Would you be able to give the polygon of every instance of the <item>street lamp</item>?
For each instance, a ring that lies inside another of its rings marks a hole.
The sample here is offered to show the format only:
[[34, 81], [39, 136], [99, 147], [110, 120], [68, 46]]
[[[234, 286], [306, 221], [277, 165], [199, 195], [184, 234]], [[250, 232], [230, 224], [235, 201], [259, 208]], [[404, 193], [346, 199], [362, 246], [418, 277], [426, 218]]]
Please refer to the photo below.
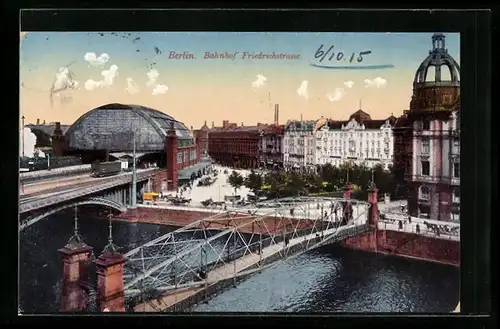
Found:
[[136, 205], [137, 199], [136, 201], [137, 195], [137, 182], [136, 161], [136, 135], [134, 130], [133, 135], [133, 160], [132, 181], [131, 205], [129, 208], [134, 209], [138, 206]]
[[22, 157], [23, 159], [25, 155], [24, 144], [24, 124], [25, 116], [23, 115], [21, 119], [22, 119], [22, 142], [21, 140], [22, 144]]

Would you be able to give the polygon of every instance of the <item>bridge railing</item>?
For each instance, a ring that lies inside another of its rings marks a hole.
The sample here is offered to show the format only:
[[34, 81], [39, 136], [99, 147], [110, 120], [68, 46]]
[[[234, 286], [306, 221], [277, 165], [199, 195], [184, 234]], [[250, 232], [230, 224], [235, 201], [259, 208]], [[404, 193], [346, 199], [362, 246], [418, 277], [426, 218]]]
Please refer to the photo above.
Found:
[[[45, 207], [50, 206], [55, 204], [84, 196], [86, 196], [121, 185], [130, 183], [132, 181], [132, 177], [130, 173], [117, 177], [112, 177], [105, 181], [105, 183], [98, 182], [94, 185], [73, 191], [62, 191], [56, 195], [29, 201], [20, 204], [19, 208], [19, 212], [22, 213]], [[158, 169], [150, 169], [150, 170], [139, 172], [137, 174], [137, 180], [140, 181], [149, 178]]]
[[417, 234], [424, 236], [441, 239], [457, 241], [460, 241], [460, 227], [459, 223], [447, 222], [438, 222], [439, 225], [433, 223], [437, 221], [428, 222], [425, 220], [398, 214], [385, 214], [385, 216], [381, 216], [379, 220], [378, 228], [382, 230], [396, 231]]

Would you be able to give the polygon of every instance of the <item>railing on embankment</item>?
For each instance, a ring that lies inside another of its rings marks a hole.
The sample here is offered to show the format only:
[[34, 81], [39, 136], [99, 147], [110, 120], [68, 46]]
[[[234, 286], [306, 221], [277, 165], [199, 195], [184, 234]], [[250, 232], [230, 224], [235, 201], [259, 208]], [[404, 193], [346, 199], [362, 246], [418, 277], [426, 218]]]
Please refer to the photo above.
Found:
[[[145, 311], [188, 311], [201, 302], [205, 301], [215, 294], [219, 293], [252, 275], [275, 263], [280, 259], [285, 259], [313, 249], [320, 246], [341, 241], [347, 238], [366, 233], [369, 229], [367, 223], [355, 226], [335, 228], [324, 231], [325, 232], [318, 231], [293, 238], [288, 245], [271, 252], [268, 256], [260, 258], [247, 266], [242, 268], [234, 274], [211, 283], [206, 280], [200, 281], [195, 285], [191, 285], [186, 292], [186, 287], [178, 289], [174, 292], [167, 295], [150, 296], [149, 299], [134, 307], [134, 310], [138, 312]], [[264, 253], [267, 248], [274, 248], [283, 241], [285, 237], [280, 237], [281, 241], [272, 245], [262, 249], [261, 253]], [[175, 298], [169, 305], [162, 305], [163, 298]], [[211, 270], [212, 273], [229, 264], [225, 264]], [[248, 256], [256, 256], [253, 254], [249, 254], [236, 259], [236, 262], [242, 258]], [[187, 294], [176, 299], [174, 295], [180, 295], [185, 293]], [[154, 306], [155, 301], [158, 303]]]

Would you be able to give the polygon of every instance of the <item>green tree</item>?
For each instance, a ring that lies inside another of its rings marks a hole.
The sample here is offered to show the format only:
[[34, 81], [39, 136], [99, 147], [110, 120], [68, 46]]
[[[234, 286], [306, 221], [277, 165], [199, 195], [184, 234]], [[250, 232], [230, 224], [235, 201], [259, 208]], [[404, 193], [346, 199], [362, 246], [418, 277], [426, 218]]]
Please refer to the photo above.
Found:
[[234, 188], [235, 194], [236, 195], [238, 189], [242, 186], [244, 182], [244, 178], [237, 172], [236, 171], [232, 171], [232, 172], [228, 178], [228, 183]]
[[252, 170], [245, 180], [244, 183], [245, 186], [250, 189], [253, 193], [257, 194], [259, 189], [261, 188], [263, 183], [263, 179], [261, 175]]

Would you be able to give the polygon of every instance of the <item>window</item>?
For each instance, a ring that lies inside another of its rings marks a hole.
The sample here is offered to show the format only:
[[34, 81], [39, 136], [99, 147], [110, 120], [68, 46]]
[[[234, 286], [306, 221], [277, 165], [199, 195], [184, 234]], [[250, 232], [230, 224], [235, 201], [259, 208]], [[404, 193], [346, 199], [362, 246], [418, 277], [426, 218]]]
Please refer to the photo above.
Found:
[[183, 153], [177, 153], [177, 162], [178, 164], [182, 164], [183, 162]]
[[428, 140], [422, 140], [422, 154], [429, 154], [430, 152], [430, 141]]
[[460, 163], [456, 162], [453, 165], [453, 177], [456, 178], [460, 178]]
[[430, 130], [430, 121], [428, 120], [424, 120], [422, 123], [422, 129], [425, 130]]
[[430, 199], [430, 191], [428, 187], [426, 186], [421, 186], [419, 190], [419, 198], [420, 200], [424, 200], [429, 201]]
[[453, 203], [460, 203], [460, 190], [459, 188], [455, 188], [453, 191], [453, 197], [452, 199]]
[[421, 174], [425, 176], [429, 176], [430, 174], [430, 165], [429, 161], [422, 161], [421, 164], [421, 169], [422, 173]]

